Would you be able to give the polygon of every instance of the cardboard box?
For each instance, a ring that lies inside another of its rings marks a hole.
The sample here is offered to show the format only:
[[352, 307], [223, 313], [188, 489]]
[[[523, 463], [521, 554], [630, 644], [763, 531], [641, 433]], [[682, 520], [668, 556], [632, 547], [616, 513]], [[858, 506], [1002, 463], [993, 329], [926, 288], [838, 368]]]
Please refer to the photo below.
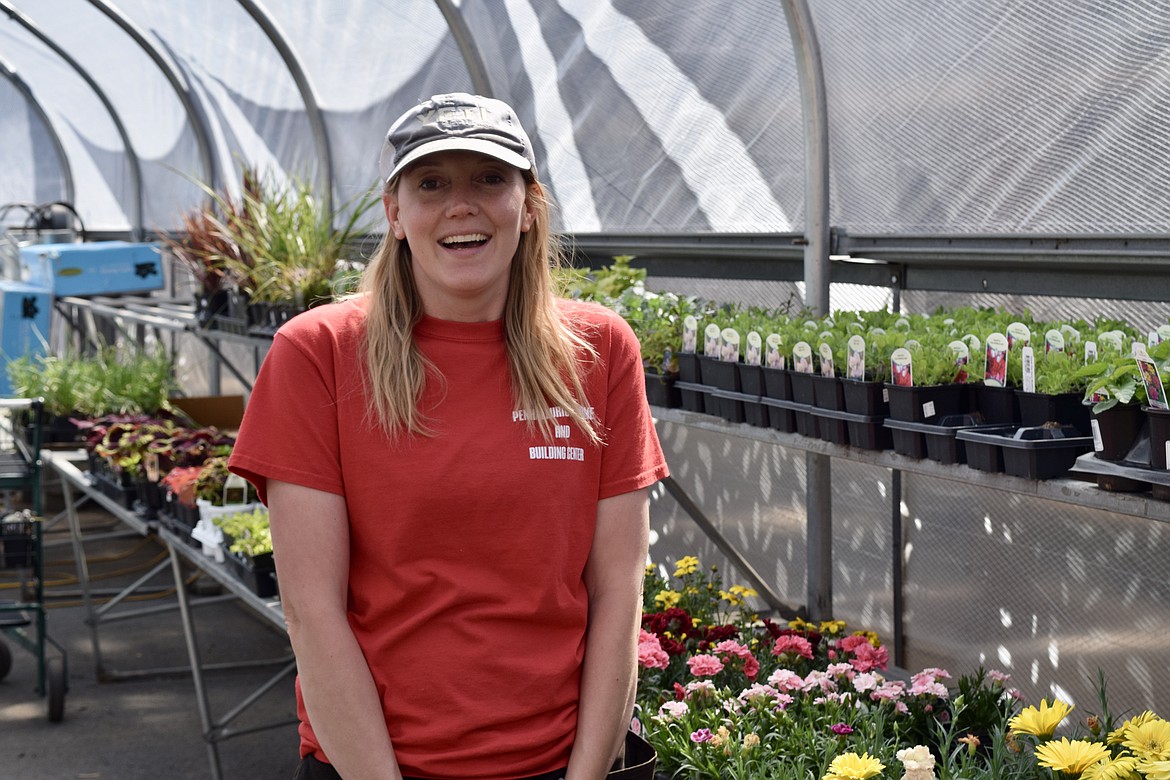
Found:
[[121, 241], [106, 241], [87, 243], [34, 244], [20, 248], [21, 281], [45, 287], [58, 297], [144, 292], [162, 289], [164, 285], [162, 258], [158, 245], [154, 243], [136, 243]]
[[52, 300], [50, 292], [45, 288], [14, 281], [0, 279], [0, 369], [0, 396], [11, 396], [13, 392], [7, 370], [7, 361], [24, 356], [43, 355], [46, 351], [49, 335]]
[[240, 395], [192, 397], [175, 397], [169, 399], [170, 403], [185, 412], [200, 426], [211, 426], [223, 431], [234, 431], [238, 429], [243, 417], [244, 409], [244, 397]]

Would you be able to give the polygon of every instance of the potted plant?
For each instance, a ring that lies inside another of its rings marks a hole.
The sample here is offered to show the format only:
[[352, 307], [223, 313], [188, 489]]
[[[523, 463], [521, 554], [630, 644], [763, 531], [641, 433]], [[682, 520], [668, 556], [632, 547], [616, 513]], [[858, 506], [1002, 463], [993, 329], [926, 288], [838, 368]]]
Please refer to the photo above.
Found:
[[275, 569], [268, 511], [261, 505], [246, 510], [229, 512], [216, 517], [213, 522], [222, 532], [226, 561], [239, 579], [244, 582], [255, 595], [266, 598], [276, 595]]

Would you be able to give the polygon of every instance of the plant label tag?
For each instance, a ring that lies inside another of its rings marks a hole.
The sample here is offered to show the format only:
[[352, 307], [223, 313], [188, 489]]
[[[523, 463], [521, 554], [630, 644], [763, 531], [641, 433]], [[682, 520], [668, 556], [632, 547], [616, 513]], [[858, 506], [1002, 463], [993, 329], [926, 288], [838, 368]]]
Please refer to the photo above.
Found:
[[739, 332], [732, 328], [726, 328], [721, 331], [720, 338], [720, 350], [719, 357], [722, 361], [735, 363], [739, 362], [740, 344], [740, 336]]
[[687, 315], [683, 321], [683, 330], [682, 353], [695, 354], [697, 346], [698, 326], [697, 318], [693, 315]]
[[1102, 452], [1104, 449], [1099, 423], [1096, 418], [1091, 418], [1090, 423], [1094, 449], [1095, 452]]
[[818, 350], [820, 361], [820, 373], [822, 377], [831, 378], [835, 377], [835, 371], [832, 348], [830, 344], [823, 342], [819, 345]]
[[1149, 347], [1155, 347], [1159, 342], [1158, 335], [1156, 331], [1149, 331], [1147, 338], [1147, 343]]
[[1024, 345], [1029, 345], [1031, 338], [1031, 332], [1027, 325], [1021, 322], [1012, 322], [1007, 326], [1006, 333], [1009, 350], [1017, 343]]
[[144, 464], [148, 482], [157, 483], [160, 478], [159, 458], [157, 453], [147, 453]]
[[1097, 358], [1097, 347], [1095, 341], [1086, 341], [1084, 354], [1085, 356], [1085, 365], [1096, 362]]
[[1168, 440], [1165, 445], [1165, 456], [1164, 460], [1167, 464], [1166, 468], [1170, 471], [1170, 440]]
[[985, 367], [984, 384], [993, 387], [1002, 387], [1006, 386], [1007, 364], [1010, 347], [1009, 339], [1002, 333], [991, 333], [986, 340]]
[[898, 386], [913, 387], [913, 378], [912, 355], [908, 349], [904, 347], [893, 350], [891, 354], [891, 363], [890, 370], [892, 383]]
[[793, 357], [794, 363], [793, 370], [802, 373], [813, 373], [812, 354], [811, 346], [806, 341], [801, 341], [793, 346]]
[[786, 364], [785, 356], [781, 350], [783, 342], [782, 338], [779, 334], [771, 333], [766, 340], [766, 355], [765, 360], [767, 367], [775, 369], [786, 369]]
[[927, 401], [922, 405], [924, 418], [929, 419], [935, 417], [935, 405], [933, 401]]
[[750, 331], [746, 337], [746, 341], [745, 364], [753, 366], [760, 366], [762, 359], [762, 347], [763, 343], [760, 334], [755, 331]]
[[847, 378], [855, 380], [864, 380], [865, 374], [865, 363], [866, 343], [863, 337], [855, 334], [849, 337], [847, 344], [847, 368], [846, 372]]
[[1022, 348], [1022, 361], [1021, 365], [1023, 373], [1022, 383], [1024, 392], [1031, 393], [1035, 393], [1035, 359], [1033, 349], [1029, 345]]
[[882, 398], [884, 403], [889, 403], [889, 391], [888, 387], [883, 386], [882, 391]]
[[1167, 401], [1165, 389], [1162, 383], [1156, 363], [1147, 355], [1145, 347], [1135, 342], [1134, 349], [1139, 375], [1145, 387], [1148, 405], [1151, 408], [1163, 410], [1170, 409], [1170, 405]]
[[1155, 332], [1157, 335], [1159, 342], [1170, 340], [1170, 324], [1158, 326]]
[[247, 482], [242, 476], [233, 473], [229, 475], [224, 484], [223, 491], [223, 503], [225, 506], [246, 503], [247, 495]]
[[718, 359], [720, 355], [721, 330], [717, 324], [713, 323], [709, 323], [704, 330], [705, 341], [703, 353], [705, 357]]

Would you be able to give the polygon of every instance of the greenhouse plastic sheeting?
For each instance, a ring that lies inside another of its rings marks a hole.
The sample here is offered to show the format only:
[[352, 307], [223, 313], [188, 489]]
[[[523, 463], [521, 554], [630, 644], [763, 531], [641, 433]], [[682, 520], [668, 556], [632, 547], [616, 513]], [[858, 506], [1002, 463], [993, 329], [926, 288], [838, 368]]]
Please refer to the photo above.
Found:
[[[331, 196], [340, 205], [376, 183], [376, 158], [382, 133], [403, 109], [436, 92], [473, 89], [478, 65], [469, 66], [440, 6], [449, 5], [469, 34], [491, 92], [513, 104], [532, 133], [543, 170], [560, 206], [560, 227], [573, 232], [801, 232], [804, 224], [804, 144], [800, 91], [793, 46], [781, 2], [738, 0], [464, 0], [460, 2], [185, 0], [4, 0], [92, 76], [124, 125], [132, 155], [97, 93], [63, 58], [15, 20], [0, 21], [0, 127], [0, 203], [64, 199], [67, 171], [76, 183], [75, 204], [87, 226], [94, 230], [169, 229], [202, 197], [195, 180], [235, 187], [243, 164], [319, 182], [330, 172]], [[828, 107], [831, 223], [854, 233], [1158, 233], [1167, 230], [1170, 128], [1163, 121], [1170, 96], [1170, 10], [1165, 3], [1019, 2], [943, 3], [818, 0], [809, 3], [821, 51]], [[155, 62], [100, 7], [116, 8], [187, 83], [213, 158], [205, 167], [189, 114]], [[259, 21], [266, 13], [321, 111], [322, 138], [288, 64]], [[11, 75], [23, 80], [52, 125], [46, 128]], [[59, 136], [66, 159], [57, 159], [49, 131]], [[141, 197], [131, 169], [132, 156], [140, 162]]]

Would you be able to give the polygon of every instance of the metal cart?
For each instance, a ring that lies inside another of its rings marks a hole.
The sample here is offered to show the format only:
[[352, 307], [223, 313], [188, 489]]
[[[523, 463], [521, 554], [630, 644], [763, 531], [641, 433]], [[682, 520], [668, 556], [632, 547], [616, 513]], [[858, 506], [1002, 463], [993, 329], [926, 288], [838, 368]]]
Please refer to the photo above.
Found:
[[[38, 663], [37, 692], [47, 698], [49, 721], [58, 722], [64, 717], [64, 701], [67, 690], [67, 655], [64, 647], [47, 635], [44, 593], [43, 524], [41, 517], [41, 430], [43, 422], [43, 409], [39, 399], [0, 399], [0, 410], [4, 429], [0, 433], [0, 489], [3, 493], [4, 504], [0, 519], [0, 570], [16, 574], [14, 578], [5, 580], [14, 584], [14, 600], [7, 591], [0, 600], [0, 680], [7, 676], [13, 664], [12, 652], [3, 637], [10, 638], [35, 656]], [[18, 490], [33, 507], [14, 510], [12, 497]], [[46, 654], [49, 644], [56, 650], [52, 658]]]

